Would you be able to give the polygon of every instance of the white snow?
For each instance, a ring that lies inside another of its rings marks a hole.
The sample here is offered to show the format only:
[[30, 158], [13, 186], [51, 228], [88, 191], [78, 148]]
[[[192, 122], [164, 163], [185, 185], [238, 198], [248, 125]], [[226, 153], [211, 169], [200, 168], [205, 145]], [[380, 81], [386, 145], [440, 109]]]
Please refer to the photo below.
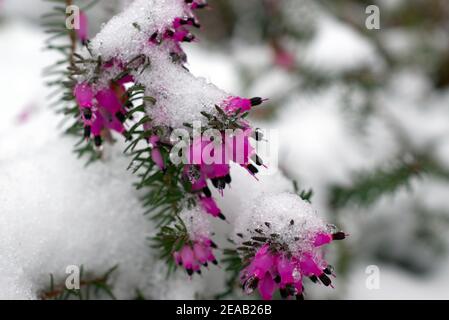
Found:
[[[25, 153], [14, 161], [2, 161], [0, 168], [0, 202], [2, 206], [2, 213], [0, 217], [0, 231], [2, 238], [0, 244], [2, 281], [8, 281], [9, 285], [2, 283], [0, 294], [1, 298], [36, 298], [37, 292], [48, 285], [48, 273], [55, 273], [60, 280], [68, 265], [84, 265], [86, 269], [101, 272], [117, 264], [119, 268], [115, 284], [115, 294], [120, 298], [131, 298], [138, 287], [146, 296], [159, 297], [159, 292], [153, 287], [149, 287], [142, 280], [152, 276], [151, 267], [156, 259], [146, 240], [153, 230], [152, 224], [142, 214], [142, 207], [137, 194], [132, 185], [133, 177], [125, 170], [128, 160], [121, 155], [121, 146], [106, 163], [97, 163], [85, 168], [83, 162], [75, 158], [71, 150], [74, 141], [56, 135], [32, 155]], [[193, 292], [189, 290], [185, 297], [193, 297]], [[165, 287], [170, 288], [170, 283], [166, 283]], [[46, 126], [46, 122], [41, 122], [41, 126]]]
[[210, 238], [213, 230], [207, 213], [203, 211], [199, 206], [194, 208], [190, 209], [185, 208], [178, 214], [186, 227], [187, 231], [189, 235], [192, 240], [203, 237]]
[[[291, 252], [310, 252], [313, 248], [313, 242], [317, 233], [326, 231], [326, 225], [309, 203], [301, 199], [298, 195], [290, 193], [264, 193], [249, 204], [240, 214], [235, 223], [235, 234], [239, 233], [243, 235], [243, 240], [239, 237], [235, 236], [235, 241], [247, 241], [257, 234], [254, 230], [259, 229], [264, 230], [266, 235], [273, 234], [279, 234], [278, 239], [280, 243], [285, 243], [289, 248]], [[269, 227], [264, 224], [269, 223]]]
[[200, 114], [203, 111], [214, 114], [216, 112], [215, 105], [220, 105], [229, 95], [212, 84], [207, 82], [204, 78], [197, 78], [179, 65], [172, 62], [167, 52], [163, 49], [155, 47], [150, 50], [149, 56], [152, 63], [150, 67], [140, 74], [135, 74], [136, 81], [146, 86], [146, 95], [156, 98], [156, 104], [147, 107], [147, 114], [151, 117], [153, 125], [161, 125], [170, 126], [174, 128], [182, 128], [184, 123], [188, 123], [193, 124], [194, 121], [199, 121], [204, 124], [207, 119]]
[[117, 58], [123, 61], [128, 61], [140, 54], [144, 46], [147, 45], [150, 37], [154, 32], [159, 31], [171, 26], [175, 18], [183, 16], [186, 8], [184, 2], [180, 0], [135, 0], [123, 12], [112, 18], [92, 40], [91, 44], [91, 48], [96, 55], [101, 55], [104, 61], [106, 61], [112, 58]]
[[[40, 291], [49, 286], [49, 274], [53, 273], [58, 283], [63, 283], [66, 267], [70, 265], [84, 265], [85, 270], [99, 276], [116, 264], [120, 267], [113, 276], [114, 292], [118, 298], [134, 298], [137, 288], [148, 298], [159, 299], [176, 298], [193, 299], [202, 289], [201, 279], [186, 282], [184, 274], [176, 275], [167, 281], [165, 277], [164, 263], [156, 263], [155, 253], [150, 247], [146, 238], [154, 232], [152, 223], [142, 214], [142, 207], [132, 183], [136, 179], [126, 169], [129, 160], [122, 155], [123, 145], [119, 144], [109, 150], [105, 161], [94, 164], [86, 168], [83, 160], [78, 160], [72, 150], [76, 140], [62, 136], [58, 126], [60, 120], [48, 106], [45, 97], [48, 90], [43, 90], [40, 72], [49, 62], [48, 56], [40, 51], [43, 35], [34, 28], [19, 24], [5, 25], [0, 31], [0, 40], [22, 39], [14, 46], [7, 46], [1, 51], [0, 69], [21, 72], [8, 72], [8, 78], [2, 77], [2, 89], [11, 94], [2, 94], [5, 108], [1, 108], [0, 161], [0, 273], [0, 299], [37, 299]], [[35, 102], [37, 111], [24, 123], [18, 124], [16, 120], [27, 101]], [[23, 65], [27, 60], [34, 63]], [[12, 59], [13, 55], [21, 59]], [[24, 82], [27, 90], [23, 89]]]

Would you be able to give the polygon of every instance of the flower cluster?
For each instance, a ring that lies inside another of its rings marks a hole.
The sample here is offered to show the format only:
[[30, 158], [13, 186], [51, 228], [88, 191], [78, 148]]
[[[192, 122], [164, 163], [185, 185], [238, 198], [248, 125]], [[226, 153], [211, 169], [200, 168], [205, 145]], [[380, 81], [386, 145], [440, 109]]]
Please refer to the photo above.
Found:
[[[225, 218], [217, 206], [207, 183], [208, 179], [212, 184], [222, 195], [227, 185], [231, 184], [230, 166], [230, 162], [236, 163], [248, 170], [250, 174], [254, 175], [259, 171], [251, 161], [258, 165], [262, 165], [262, 161], [257, 155], [250, 142], [250, 138], [258, 139], [252, 128], [248, 124], [244, 123], [242, 129], [234, 130], [230, 133], [224, 132], [220, 132], [219, 136], [212, 139], [207, 138], [203, 136], [194, 138], [187, 151], [188, 164], [184, 166], [184, 174], [190, 182], [192, 191], [197, 193], [201, 204], [205, 211], [215, 217], [219, 217], [224, 220]], [[249, 99], [233, 98], [242, 101], [250, 101]]]
[[281, 245], [275, 241], [266, 243], [262, 245], [251, 259], [249, 264], [241, 273], [241, 281], [246, 293], [250, 294], [257, 288], [263, 299], [272, 299], [273, 295], [276, 290], [280, 291], [281, 297], [286, 298], [290, 296], [294, 296], [298, 299], [303, 299], [303, 278], [308, 277], [315, 282], [319, 280], [326, 286], [332, 285], [329, 277], [332, 273], [333, 268], [324, 260], [320, 252], [317, 252], [317, 248], [334, 240], [340, 240], [345, 238], [345, 233], [338, 232], [333, 234], [325, 233], [321, 233], [317, 234], [311, 251], [301, 252], [291, 252], [285, 250], [285, 246]]
[[265, 193], [253, 200], [253, 205], [248, 207], [241, 213], [236, 222], [236, 240], [241, 257], [246, 267], [240, 272], [240, 280], [245, 292], [249, 294], [257, 288], [264, 299], [271, 299], [278, 289], [283, 299], [294, 295], [299, 299], [303, 299], [303, 279], [307, 277], [316, 282], [320, 282], [326, 286], [331, 286], [331, 280], [332, 268], [324, 259], [322, 248], [333, 241], [345, 239], [346, 234], [338, 230], [335, 226], [325, 224], [323, 220], [317, 216], [312, 206], [295, 194], [285, 192], [281, 193]]
[[173, 257], [178, 265], [183, 267], [190, 276], [195, 272], [201, 274], [200, 266], [208, 267], [208, 261], [216, 265], [217, 261], [212, 251], [212, 249], [218, 248], [213, 241], [208, 238], [204, 237], [184, 245], [181, 250], [173, 252]]
[[[86, 41], [86, 17], [82, 19], [84, 29], [77, 33], [87, 49], [76, 55], [70, 69], [76, 82], [73, 86], [73, 95], [78, 107], [80, 121], [84, 128], [84, 137], [98, 148], [116, 132], [126, 137], [138, 168], [146, 169], [138, 175], [142, 179], [138, 187], [159, 188], [144, 201], [161, 209], [157, 215], [164, 227], [159, 235], [160, 248], [190, 275], [201, 272], [201, 267], [217, 261], [212, 251], [216, 246], [211, 239], [210, 226], [203, 225], [206, 214], [226, 220], [212, 195], [210, 184], [221, 194], [232, 181], [230, 169], [231, 162], [238, 164], [254, 177], [259, 171], [258, 166], [264, 166], [251, 142], [262, 140], [261, 134], [244, 118], [252, 108], [263, 103], [264, 99], [256, 97], [250, 99], [233, 96], [190, 74], [184, 65], [186, 58], [180, 44], [196, 39], [188, 28], [201, 26], [193, 11], [207, 6], [206, 2], [199, 0], [135, 0], [123, 13], [111, 20], [91, 42]], [[345, 237], [343, 233], [326, 232], [321, 220], [317, 219], [304, 204], [298, 202], [296, 197], [282, 195], [255, 201], [259, 206], [241, 214], [241, 228], [249, 239], [241, 244], [246, 250], [243, 259], [248, 263], [241, 273], [241, 281], [247, 292], [258, 288], [263, 298], [270, 299], [278, 288], [283, 296], [302, 295], [302, 278], [308, 277], [330, 286], [330, 269], [320, 251], [320, 246]], [[179, 164], [168, 160], [175, 146], [170, 136], [181, 126], [190, 130], [185, 152], [186, 161]], [[205, 129], [197, 137], [189, 121], [205, 124]], [[254, 228], [256, 235], [249, 232], [251, 224], [261, 224], [263, 220], [269, 230]], [[180, 214], [182, 225], [169, 226]], [[292, 213], [298, 207], [302, 213], [299, 218]], [[135, 149], [141, 141], [146, 145]], [[194, 207], [194, 211], [183, 212]], [[287, 227], [282, 224], [289, 220]]]
[[130, 77], [125, 77], [116, 82], [111, 82], [109, 87], [101, 89], [94, 93], [93, 89], [89, 84], [85, 82], [77, 84], [74, 89], [74, 95], [80, 110], [81, 119], [84, 126], [84, 135], [87, 140], [93, 135], [95, 144], [98, 148], [102, 143], [102, 137], [108, 136], [110, 130], [126, 135], [124, 123], [126, 119], [126, 113], [125, 104], [127, 99], [124, 84], [131, 81]]
[[[140, 67], [147, 62], [140, 54], [131, 61], [124, 61], [118, 57], [114, 57], [103, 62], [101, 52], [95, 53], [90, 47], [89, 51], [97, 60], [93, 62], [91, 58], [80, 60], [78, 64], [84, 64], [84, 70], [77, 65], [70, 66], [80, 80], [74, 87], [73, 94], [79, 108], [81, 120], [84, 126], [84, 134], [86, 139], [93, 138], [96, 146], [100, 146], [105, 137], [109, 137], [111, 131], [126, 135], [125, 125], [128, 100], [126, 85], [130, 83], [136, 83], [136, 79], [131, 75], [131, 71]], [[163, 41], [168, 42], [167, 46], [170, 47], [171, 54], [184, 56], [179, 42], [192, 41], [194, 37], [185, 27], [190, 26], [199, 27], [199, 23], [192, 10], [203, 8], [208, 4], [203, 1], [190, 1], [186, 0], [185, 16], [175, 18], [170, 25], [161, 27], [162, 31], [155, 31], [148, 39], [149, 43], [160, 45]], [[79, 26], [76, 30], [76, 35], [78, 39], [89, 47], [87, 40], [88, 19], [85, 13], [80, 11]], [[135, 28], [141, 28], [136, 23]]]
[[[150, 31], [135, 21], [132, 26], [145, 34], [151, 34], [141, 53], [132, 59], [124, 61], [122, 56], [116, 55], [106, 61], [102, 61], [102, 56], [108, 56], [111, 50], [105, 50], [105, 41], [94, 39], [88, 51], [91, 57], [85, 57], [85, 70], [79, 70], [79, 82], [75, 85], [73, 93], [80, 111], [80, 118], [84, 127], [84, 135], [86, 139], [93, 138], [95, 144], [98, 148], [104, 139], [110, 136], [111, 130], [130, 138], [125, 121], [132, 120], [127, 111], [132, 105], [133, 98], [126, 89], [128, 84], [147, 86], [144, 72], [150, 62], [149, 59], [160, 59], [158, 53], [168, 53], [172, 56], [184, 56], [179, 43], [192, 41], [194, 37], [187, 28], [200, 26], [193, 11], [207, 6], [206, 1], [190, 1], [186, 0], [184, 6], [179, 6], [184, 15], [174, 17], [171, 24], [154, 26], [155, 30]], [[233, 96], [229, 96], [221, 101], [215, 101], [219, 113], [207, 115], [210, 128], [219, 129], [221, 142], [217, 147], [217, 142], [201, 137], [193, 138], [187, 151], [188, 160], [183, 171], [184, 178], [191, 183], [191, 191], [197, 194], [198, 202], [206, 212], [213, 216], [225, 219], [213, 198], [207, 183], [208, 179], [221, 193], [226, 185], [231, 183], [229, 162], [233, 161], [244, 167], [254, 176], [259, 170], [252, 164], [251, 160], [258, 165], [262, 163], [251, 146], [250, 137], [256, 136], [249, 123], [243, 120], [243, 116], [253, 107], [263, 103], [263, 98], [247, 99]], [[169, 165], [161, 152], [163, 144], [170, 152], [171, 144], [159, 134], [158, 126], [150, 122], [143, 123], [144, 129], [149, 132], [147, 141], [151, 148], [150, 157], [160, 170], [165, 171]], [[207, 155], [212, 157], [212, 161], [205, 160], [206, 150], [212, 147], [213, 151]], [[225, 133], [232, 125], [239, 133]], [[172, 64], [183, 63], [185, 59], [173, 59]], [[83, 31], [88, 21], [83, 15]], [[85, 31], [78, 33], [84, 42]], [[159, 89], [167, 90], [166, 85]], [[176, 6], [181, 1], [171, 4]], [[165, 127], [172, 129], [167, 123]], [[124, 16], [122, 21], [128, 21]], [[157, 70], [157, 63], [153, 68]], [[166, 63], [161, 60], [160, 64]]]

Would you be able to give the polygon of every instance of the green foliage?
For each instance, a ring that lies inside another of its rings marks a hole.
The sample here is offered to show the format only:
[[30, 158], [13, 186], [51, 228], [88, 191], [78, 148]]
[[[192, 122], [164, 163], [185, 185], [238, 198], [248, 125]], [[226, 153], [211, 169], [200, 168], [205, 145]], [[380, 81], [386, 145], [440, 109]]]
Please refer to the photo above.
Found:
[[177, 218], [177, 221], [170, 226], [163, 226], [155, 237], [151, 239], [152, 243], [152, 248], [158, 249], [160, 253], [160, 258], [166, 260], [168, 265], [168, 275], [176, 268], [173, 257], [173, 253], [181, 250], [183, 246], [190, 243], [190, 239], [185, 226], [181, 219]]
[[54, 101], [52, 105], [64, 107], [58, 111], [65, 110], [72, 100], [73, 102], [73, 93], [69, 90], [70, 86], [67, 82], [70, 72], [68, 71], [71, 61], [73, 50], [70, 38], [74, 35], [74, 30], [70, 30], [65, 26], [66, 14], [66, 0], [43, 0], [55, 4], [50, 12], [42, 15], [42, 25], [45, 29], [45, 33], [50, 35], [45, 42], [45, 48], [59, 53], [61, 57], [53, 64], [44, 69], [44, 75], [49, 78], [47, 84], [54, 89], [49, 98]]
[[93, 277], [85, 274], [83, 266], [80, 266], [80, 289], [69, 289], [63, 284], [58, 285], [54, 283], [54, 278], [52, 274], [50, 274], [50, 283], [48, 288], [41, 293], [41, 299], [46, 300], [83, 300], [98, 299], [108, 297], [115, 300], [116, 299], [113, 293], [111, 285], [109, 284], [111, 276], [117, 268], [117, 266], [115, 266], [106, 271], [101, 277]]
[[390, 167], [381, 167], [373, 171], [359, 173], [354, 179], [352, 184], [348, 186], [339, 185], [335, 185], [330, 188], [330, 206], [335, 209], [340, 209], [350, 204], [354, 204], [363, 207], [369, 206], [385, 195], [392, 194], [402, 187], [409, 187], [413, 178], [418, 178], [424, 175], [431, 175], [449, 180], [449, 172], [439, 164], [425, 156], [417, 155], [412, 161], [402, 160]]
[[295, 180], [292, 181], [295, 193], [298, 194], [301, 199], [310, 203], [313, 196], [313, 189], [303, 190], [300, 191], [298, 184], [299, 183]]
[[239, 276], [240, 272], [244, 267], [241, 257], [236, 249], [223, 249], [223, 257], [220, 262], [226, 272], [227, 272], [228, 276], [225, 283], [225, 290], [214, 297], [217, 299], [222, 299], [227, 297], [233, 293], [235, 289], [239, 287]]
[[140, 85], [136, 85], [128, 89], [128, 104], [139, 101], [141, 103], [131, 107], [126, 115], [127, 118], [140, 116], [140, 118], [128, 131], [128, 144], [124, 152], [132, 158], [128, 169], [138, 176], [138, 180], [134, 186], [139, 190], [146, 190], [142, 200], [145, 215], [150, 214], [152, 219], [156, 222], [157, 227], [167, 225], [175, 220], [183, 204], [194, 205], [195, 203], [193, 199], [185, 196], [189, 189], [189, 184], [182, 180], [182, 176], [183, 166], [170, 164], [169, 154], [171, 146], [162, 142], [157, 146], [167, 166], [165, 170], [161, 171], [155, 164], [151, 157], [151, 152], [152, 148], [148, 143], [148, 139], [154, 134], [163, 135], [165, 128], [159, 127], [154, 127], [150, 130], [145, 130], [145, 125], [152, 120], [145, 113], [146, 103], [155, 104], [155, 99], [144, 95], [144, 87]]
[[[223, 109], [216, 105], [215, 106], [215, 110], [218, 112], [215, 114], [208, 113], [204, 111], [200, 113], [208, 120], [208, 125], [202, 129], [203, 132], [209, 129], [215, 129], [221, 132], [225, 132], [225, 130], [231, 130], [242, 129], [246, 128], [241, 124], [241, 120], [248, 116], [248, 112], [242, 113], [240, 109], [235, 112], [231, 114], [226, 113]], [[191, 127], [191, 125], [187, 123], [183, 124], [188, 127]]]
[[[76, 104], [73, 94], [73, 89], [76, 83], [74, 76], [84, 73], [77, 65], [85, 60], [74, 52], [77, 45], [75, 30], [68, 29], [65, 22], [67, 17], [66, 10], [67, 0], [45, 0], [43, 1], [54, 3], [52, 10], [41, 17], [45, 31], [49, 36], [45, 42], [46, 49], [58, 52], [61, 57], [53, 64], [44, 69], [44, 76], [49, 79], [46, 84], [53, 89], [49, 96], [52, 107], [57, 107], [56, 112], [64, 115], [66, 120], [70, 121], [68, 129], [64, 133], [78, 138], [83, 136], [84, 129], [82, 125], [78, 120], [80, 116], [79, 108]], [[87, 157], [87, 165], [101, 158], [100, 152], [94, 145], [92, 141], [81, 138], [75, 147], [75, 153], [80, 157]], [[82, 7], [81, 10], [86, 10], [90, 8], [98, 2], [98, 0], [94, 0]]]

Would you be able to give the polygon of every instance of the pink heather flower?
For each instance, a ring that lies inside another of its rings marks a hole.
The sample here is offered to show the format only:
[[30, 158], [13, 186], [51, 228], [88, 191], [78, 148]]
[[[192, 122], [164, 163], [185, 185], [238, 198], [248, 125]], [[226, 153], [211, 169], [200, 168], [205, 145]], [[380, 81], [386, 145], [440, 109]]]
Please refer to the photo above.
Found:
[[149, 141], [152, 145], [153, 146], [151, 152], [151, 157], [154, 162], [160, 169], [160, 170], [164, 171], [165, 170], [165, 166], [163, 158], [159, 147], [158, 147], [160, 139], [157, 135], [152, 135], [149, 139]]
[[[192, 191], [198, 191], [207, 188], [207, 182], [204, 174], [203, 174], [198, 170], [197, 172], [197, 166], [193, 165], [185, 165], [184, 168], [183, 172], [186, 178], [187, 177], [191, 183]], [[198, 176], [193, 176], [193, 175], [197, 175]], [[191, 172], [194, 171], [194, 173]]]
[[[185, 165], [183, 174], [190, 180], [192, 191], [196, 192], [200, 191], [202, 193], [198, 195], [198, 200], [200, 204], [204, 211], [214, 217], [218, 217], [223, 220], [226, 219], [217, 205], [215, 201], [212, 197], [211, 191], [208, 187], [206, 179], [212, 176], [203, 170], [205, 166], [201, 167], [196, 165]], [[214, 172], [213, 176], [216, 176], [217, 172], [221, 172], [219, 176], [222, 174], [227, 173], [224, 177], [218, 178], [212, 178], [212, 182], [214, 186], [220, 190], [223, 188], [226, 183], [230, 183], [229, 167], [228, 165], [226, 169], [222, 168]], [[219, 168], [220, 166], [211, 165], [206, 167], [207, 169], [206, 171], [210, 169]]]
[[251, 157], [255, 155], [255, 151], [250, 142], [250, 137], [252, 136], [253, 130], [249, 128], [242, 130], [237, 130], [233, 136], [225, 136], [225, 151], [227, 156], [231, 153], [231, 161], [240, 165], [246, 167], [250, 162]]
[[85, 43], [88, 39], [88, 19], [86, 14], [82, 11], [80, 11], [79, 20], [80, 24], [78, 29], [76, 29], [76, 33], [79, 40], [83, 43]]
[[332, 275], [332, 269], [322, 257], [318, 249], [322, 245], [327, 244], [334, 240], [340, 240], [344, 239], [346, 235], [342, 232], [331, 234], [321, 233], [316, 235], [315, 241], [312, 250], [305, 252], [283, 252], [279, 246], [272, 246], [270, 242], [266, 243], [259, 248], [247, 267], [241, 271], [241, 282], [246, 293], [250, 294], [257, 288], [263, 299], [271, 299], [275, 291], [279, 289], [282, 297], [286, 298], [290, 296], [296, 296], [298, 300], [303, 298], [303, 277], [309, 277], [315, 282], [319, 280], [326, 286], [331, 286], [331, 280], [328, 275]]
[[213, 264], [217, 264], [217, 262], [215, 256], [213, 255], [212, 248], [214, 246], [211, 241], [212, 240], [205, 238], [201, 243], [199, 242], [195, 242], [193, 248], [194, 254], [200, 264], [207, 267], [208, 266], [208, 262], [212, 262]]
[[165, 170], [165, 167], [164, 160], [160, 151], [159, 148], [154, 148], [152, 149], [151, 150], [151, 158], [161, 170]]
[[216, 179], [224, 177], [228, 175], [229, 175], [230, 169], [229, 165], [227, 164], [213, 164], [209, 165], [205, 164], [201, 164], [203, 165], [200, 165], [201, 171], [207, 178], [212, 179]]
[[[178, 46], [180, 42], [190, 42], [194, 40], [195, 36], [186, 29], [187, 26], [200, 27], [198, 20], [193, 16], [180, 17], [174, 18], [172, 25], [174, 27], [161, 30], [155, 31], [150, 37], [148, 41], [151, 44], [160, 44], [164, 40], [168, 39], [173, 40], [174, 44], [174, 53], [183, 53], [182, 49]], [[188, 2], [191, 3], [192, 1]]]
[[172, 37], [174, 41], [181, 42], [190, 42], [194, 40], [194, 35], [193, 35], [188, 31], [184, 29], [180, 29], [176, 31], [175, 32]]
[[225, 220], [225, 216], [222, 214], [215, 201], [212, 197], [202, 197], [200, 196], [199, 198], [202, 208], [209, 214], [215, 217], [219, 217], [220, 219]]
[[276, 284], [272, 277], [269, 273], [266, 273], [264, 277], [259, 281], [258, 285], [258, 289], [261, 296], [263, 300], [268, 300], [272, 299], [272, 297], [276, 289]]
[[255, 161], [257, 165], [262, 165], [261, 161], [257, 156], [249, 141], [253, 134], [253, 130], [249, 128], [237, 131], [232, 135], [227, 135], [223, 134], [222, 142], [218, 144], [202, 137], [195, 138], [187, 150], [186, 157], [190, 163], [184, 167], [184, 174], [191, 183], [192, 191], [201, 191], [203, 195], [199, 195], [199, 201], [205, 211], [215, 217], [219, 217], [224, 220], [225, 218], [216, 204], [207, 185], [207, 180], [210, 180], [215, 188], [222, 192], [227, 185], [231, 183], [230, 168], [229, 163], [232, 161], [238, 163], [249, 171], [253, 175], [258, 172], [257, 168], [250, 163], [250, 159]]
[[277, 265], [276, 265], [278, 273], [280, 277], [280, 286], [284, 288], [286, 284], [294, 283], [293, 273], [294, 267], [294, 265], [290, 263], [290, 260], [286, 257], [282, 255], [277, 258]]
[[253, 131], [250, 127], [243, 130], [239, 129], [231, 134], [222, 134], [221, 141], [220, 143], [212, 141], [203, 137], [195, 138], [189, 147], [186, 152], [186, 156], [189, 163], [201, 166], [201, 171], [206, 174], [207, 178], [223, 177], [229, 173], [229, 165], [231, 161], [246, 167], [250, 163], [250, 159], [255, 155], [255, 151], [250, 142], [250, 139], [253, 135]]
[[[190, 164], [186, 165], [185, 172], [194, 186], [194, 191], [204, 187], [206, 179], [211, 179], [215, 187], [221, 190], [225, 188], [226, 184], [230, 183], [230, 175], [229, 177], [230, 170], [229, 161], [226, 157], [226, 148], [224, 144], [216, 145], [212, 141], [201, 138], [195, 138], [189, 148], [187, 149], [186, 156]], [[189, 173], [191, 168], [197, 168], [197, 177], [191, 177]]]
[[122, 105], [116, 94], [113, 89], [109, 88], [98, 91], [95, 97], [100, 107], [104, 108], [104, 109], [112, 114], [114, 114], [119, 111], [122, 107]]
[[255, 106], [259, 105], [264, 101], [262, 98], [258, 97], [253, 98], [249, 99], [238, 97], [232, 97], [233, 96], [230, 97], [224, 101], [223, 106], [224, 106], [224, 110], [229, 113], [234, 113], [238, 111], [242, 112], [241, 113], [245, 112], [250, 111], [253, 106]]
[[331, 234], [323, 233], [318, 233], [316, 237], [314, 243], [315, 246], [318, 247], [329, 243], [333, 241], [332, 236]]
[[203, 0], [185, 0], [186, 3], [190, 4], [192, 10], [200, 9], [204, 8], [208, 6], [207, 1]]
[[75, 99], [79, 107], [84, 108], [89, 108], [93, 106], [93, 100], [94, 96], [93, 91], [90, 85], [84, 82], [76, 85], [74, 89], [74, 93]]
[[123, 67], [123, 65], [121, 61], [116, 58], [113, 58], [103, 63], [102, 68], [105, 69], [109, 69], [115, 66], [122, 67]]
[[[80, 109], [81, 116], [84, 126], [84, 136], [89, 139], [92, 133], [94, 137], [95, 146], [100, 146], [102, 142], [102, 133], [104, 129], [109, 129], [124, 134], [126, 131], [123, 123], [126, 121], [124, 105], [126, 101], [126, 91], [122, 83], [114, 83], [108, 88], [102, 89], [95, 93], [92, 87], [88, 84], [84, 82], [76, 85], [74, 89], [74, 93], [75, 99]], [[129, 78], [123, 81], [129, 81]]]
[[178, 17], [177, 19], [176, 17], [173, 23], [173, 27], [176, 29], [180, 28], [183, 26], [189, 26], [200, 27], [200, 25], [196, 18], [194, 17], [186, 17], [182, 18]]
[[[174, 40], [175, 43], [184, 42], [190, 42], [194, 40], [194, 35], [192, 34], [187, 30], [183, 28], [180, 28], [176, 29], [167, 29], [163, 35], [163, 39], [170, 39]], [[150, 39], [150, 43], [151, 42], [157, 41], [157, 36], [156, 39], [152, 41], [153, 37], [153, 35]]]
[[[101, 146], [102, 142], [101, 134], [104, 127], [104, 120], [102, 116], [99, 112], [95, 112], [95, 117], [92, 123], [92, 127], [87, 126], [84, 128], [90, 128], [87, 131], [90, 129], [92, 134], [94, 137], [94, 142], [97, 147]], [[85, 136], [89, 137], [90, 136], [90, 132], [85, 132]]]
[[180, 251], [173, 253], [173, 257], [175, 261], [178, 265], [183, 266], [187, 273], [191, 276], [195, 272], [201, 275], [200, 265], [208, 267], [208, 262], [212, 262], [213, 264], [217, 264], [217, 261], [212, 251], [216, 246], [210, 239], [203, 237], [201, 238], [186, 244], [182, 247]]
[[186, 245], [181, 249], [180, 254], [180, 260], [182, 263], [184, 267], [189, 274], [190, 276], [193, 272], [194, 271], [198, 271], [200, 268], [195, 256], [192, 248], [190, 245]]
[[123, 134], [125, 132], [125, 128], [122, 122], [120, 121], [115, 117], [108, 117], [108, 122], [107, 120], [106, 126], [107, 128], [119, 133]]
[[117, 83], [122, 86], [128, 83], [130, 83], [134, 82], [134, 77], [131, 75], [125, 75], [125, 76], [118, 80]]

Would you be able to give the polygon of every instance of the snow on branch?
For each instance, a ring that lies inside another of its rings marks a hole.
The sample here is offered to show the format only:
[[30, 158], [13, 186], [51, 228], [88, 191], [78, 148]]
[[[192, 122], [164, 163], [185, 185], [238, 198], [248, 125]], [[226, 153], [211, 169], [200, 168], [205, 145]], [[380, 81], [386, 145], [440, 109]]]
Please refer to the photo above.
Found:
[[[72, 99], [78, 104], [72, 111], [82, 129], [84, 139], [100, 154], [117, 133], [123, 136], [127, 144], [126, 151], [133, 158], [130, 167], [138, 177], [137, 188], [146, 190], [143, 204], [160, 229], [155, 238], [155, 247], [161, 250], [161, 256], [183, 267], [190, 277], [210, 263], [216, 264], [215, 251], [218, 247], [212, 240], [214, 233], [206, 219], [212, 216], [226, 221], [226, 215], [217, 204], [214, 189], [226, 200], [225, 190], [232, 184], [231, 163], [242, 167], [251, 178], [256, 177], [265, 165], [254, 146], [263, 138], [246, 118], [251, 110], [265, 101], [261, 97], [243, 98], [234, 96], [191, 74], [184, 65], [187, 58], [180, 44], [196, 40], [191, 30], [200, 26], [194, 11], [208, 5], [204, 0], [135, 0], [125, 8], [123, 12], [112, 18], [91, 41], [77, 36], [85, 47], [72, 53], [67, 84], [72, 90]], [[268, 193], [252, 198], [246, 211], [231, 214], [237, 215], [235, 227], [239, 238], [236, 242], [242, 252], [241, 259], [247, 264], [239, 276], [247, 294], [258, 288], [263, 298], [272, 298], [275, 289], [279, 289], [282, 295], [301, 298], [303, 293], [302, 278], [309, 277], [329, 285], [332, 271], [323, 258], [319, 247], [345, 237], [344, 233], [329, 229], [308, 204], [297, 194]], [[180, 128], [188, 136], [183, 148], [178, 150], [172, 136], [178, 136]], [[179, 150], [183, 152], [180, 162], [174, 162]]]

